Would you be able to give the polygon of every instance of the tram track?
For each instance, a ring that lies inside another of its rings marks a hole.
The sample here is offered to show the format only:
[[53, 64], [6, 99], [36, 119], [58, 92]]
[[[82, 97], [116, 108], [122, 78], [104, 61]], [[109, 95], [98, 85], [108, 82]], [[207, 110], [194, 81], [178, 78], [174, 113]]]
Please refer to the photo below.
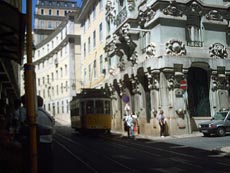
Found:
[[[183, 159], [183, 164], [185, 164], [194, 168], [199, 169], [203, 168], [203, 164], [204, 165], [206, 161], [208, 166], [210, 164], [209, 159], [211, 159], [215, 162], [213, 163], [217, 163], [221, 165], [226, 165], [228, 164], [228, 160], [225, 159], [220, 162], [219, 157], [216, 157], [215, 159], [215, 153], [212, 154], [214, 154], [213, 158], [212, 155], [208, 155], [209, 158], [206, 159], [205, 162], [203, 156], [199, 157], [198, 156], [194, 156], [190, 153], [187, 154], [180, 152], [175, 151], [171, 150], [175, 147], [172, 147], [168, 149], [164, 149], [164, 147], [160, 148], [160, 147], [151, 146], [151, 142], [150, 144], [137, 142], [137, 140], [133, 140], [133, 139], [126, 140], [119, 138], [113, 138], [102, 136], [100, 136], [106, 140], [109, 140], [117, 144], [118, 143], [121, 145], [119, 146], [128, 147], [133, 149], [137, 149], [140, 151], [152, 156], [156, 156], [161, 157], [163, 152], [164, 153], [174, 156], [172, 157], [174, 158], [169, 157], [167, 158], [175, 162], [179, 162], [181, 163], [181, 158], [184, 158]], [[204, 152], [209, 152], [211, 152], [207, 150], [207, 151], [204, 150]], [[182, 147], [185, 148], [192, 148], [190, 147]], [[180, 159], [174, 159], [176, 158], [180, 158]], [[155, 144], [157, 143], [159, 142], [155, 142]], [[176, 144], [171, 144], [174, 145]]]
[[54, 138], [54, 142], [73, 157], [79, 162], [85, 166], [89, 171], [94, 173], [105, 172], [111, 172], [111, 168], [114, 170], [116, 170], [112, 172], [123, 173], [137, 172], [136, 170], [106, 155], [100, 152], [98, 152], [94, 149], [89, 146], [87, 146], [75, 141], [70, 138], [63, 135], [59, 134], [55, 134]]
[[[154, 170], [161, 169], [162, 163], [167, 162], [167, 168], [163, 169], [178, 169], [186, 171], [202, 170], [204, 166], [208, 166], [210, 170], [222, 170], [223, 165], [227, 167], [227, 162], [226, 158], [222, 160], [218, 160], [218, 158], [210, 157], [210, 151], [195, 149], [195, 150], [190, 147], [185, 146], [181, 147], [177, 144], [172, 144], [166, 143], [162, 141], [146, 142], [142, 140], [137, 139], [137, 140], [122, 138], [119, 136], [114, 137], [109, 135], [81, 135], [81, 134], [65, 132], [63, 133], [61, 131], [57, 133], [62, 135], [65, 140], [74, 142], [76, 146], [80, 147], [80, 150], [86, 150], [90, 148], [91, 151], [85, 151], [97, 156], [93, 159], [104, 159], [107, 161], [102, 161], [106, 165], [110, 159], [115, 161], [114, 165], [121, 164], [125, 166], [120, 170], [116, 171], [112, 171], [113, 172], [146, 172]], [[101, 165], [93, 166], [96, 165], [92, 162], [88, 163], [99, 172], [103, 172], [102, 169], [96, 169], [101, 167]], [[101, 150], [100, 147], [103, 146], [103, 153], [98, 153], [97, 150]], [[88, 160], [88, 158], [78, 156], [84, 161]], [[104, 172], [111, 172], [109, 168], [108, 170]], [[190, 151], [197, 152], [194, 154]], [[138, 156], [135, 159], [135, 155]]]
[[[155, 153], [155, 149], [154, 151], [153, 148], [148, 146], [147, 147], [149, 150], [146, 150], [146, 146], [146, 145], [137, 144], [135, 140], [132, 140], [112, 139], [103, 135], [98, 136], [106, 143], [110, 142], [109, 146], [110, 148], [106, 150], [106, 147], [104, 151], [108, 152], [108, 150], [125, 151], [129, 151], [131, 152], [128, 154], [125, 153], [121, 156], [110, 154], [114, 157], [118, 159], [129, 159], [131, 154], [130, 153], [138, 153], [144, 155], [145, 159], [151, 164], [151, 162], [153, 162], [161, 164], [162, 160], [162, 155], [159, 153]], [[187, 167], [191, 167], [192, 166], [193, 168], [200, 169], [202, 168], [202, 166], [196, 165], [191, 164], [190, 161], [189, 161], [185, 159], [176, 159], [170, 158], [176, 156], [172, 156], [168, 158], [171, 160], [171, 165], [178, 165], [178, 162], [182, 160], [183, 160], [183, 166], [187, 165]], [[95, 142], [94, 149], [96, 150], [98, 147], [96, 143]], [[130, 172], [138, 172], [134, 170], [133, 170]], [[140, 167], [138, 168], [135, 168], [140, 171]], [[165, 150], [161, 149], [160, 149], [161, 152]], [[92, 148], [92, 146], [90, 145], [86, 145], [89, 146]], [[111, 143], [114, 143], [114, 145], [112, 144], [111, 146]], [[131, 156], [132, 158], [136, 156]], [[137, 166], [138, 167], [138, 165], [136, 165], [133, 167]]]

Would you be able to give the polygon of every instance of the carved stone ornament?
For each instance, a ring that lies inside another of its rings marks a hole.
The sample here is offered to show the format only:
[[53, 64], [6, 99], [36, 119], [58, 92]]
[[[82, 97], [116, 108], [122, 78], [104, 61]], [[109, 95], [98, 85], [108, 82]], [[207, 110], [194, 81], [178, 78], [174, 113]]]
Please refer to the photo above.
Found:
[[124, 96], [123, 95], [125, 91], [124, 81], [121, 80], [121, 78], [118, 82], [118, 86], [120, 91], [119, 95], [120, 93], [120, 96]]
[[171, 40], [167, 42], [166, 45], [166, 53], [172, 55], [177, 55], [181, 56], [182, 55], [186, 55], [185, 43], [184, 45], [181, 41], [177, 40]]
[[113, 7], [112, 2], [111, 0], [107, 0], [106, 7], [105, 5], [106, 13], [106, 21], [108, 22], [112, 21], [111, 22], [115, 21], [115, 13], [116, 15], [115, 7]]
[[128, 23], [125, 23], [122, 27], [120, 31], [120, 32], [122, 36], [126, 41], [128, 45], [130, 44], [131, 40], [129, 36], [129, 32], [130, 26]]
[[223, 21], [223, 17], [219, 11], [215, 10], [210, 10], [212, 11], [208, 11], [210, 12], [206, 15], [206, 19], [211, 20]]
[[167, 80], [168, 89], [171, 90], [173, 90], [175, 87], [175, 80], [173, 75], [171, 75]]
[[153, 19], [156, 13], [152, 8], [148, 6], [147, 9], [146, 16], [146, 20], [147, 22]]
[[143, 26], [145, 24], [146, 20], [146, 14], [141, 10], [139, 10], [138, 17], [138, 21], [139, 25]]
[[193, 1], [189, 7], [188, 5], [187, 12], [189, 12], [189, 14], [194, 14], [201, 15], [202, 14], [202, 10], [200, 5], [195, 1], [194, 2]]
[[153, 90], [159, 90], [159, 75], [154, 75], [150, 72], [147, 73], [148, 85], [148, 89]]
[[175, 0], [171, 0], [173, 1], [170, 1], [170, 5], [168, 6], [164, 9], [163, 8], [163, 13], [166, 15], [178, 16], [182, 16], [183, 14], [183, 12], [177, 8], [177, 4]]
[[113, 84], [110, 83], [108, 87], [109, 88], [110, 96], [111, 99], [117, 100], [117, 99], [114, 93], [115, 92], [115, 88]]
[[138, 21], [139, 19], [139, 24], [143, 26], [145, 23], [151, 21], [154, 17], [156, 13], [149, 5], [146, 9], [147, 10], [141, 11], [143, 10], [139, 10]]
[[125, 69], [125, 61], [123, 57], [121, 57], [119, 63], [118, 61], [117, 67], [121, 70], [119, 71], [124, 71]]
[[137, 51], [134, 51], [132, 55], [129, 59], [131, 62], [133, 67], [136, 63], [137, 65], [138, 55]]
[[156, 53], [155, 49], [156, 47], [154, 43], [150, 43], [146, 48], [147, 59], [148, 58], [150, 58], [155, 56], [155, 51]]
[[140, 88], [139, 85], [140, 84], [138, 79], [137, 76], [132, 75], [131, 79], [130, 77], [132, 88], [132, 93], [137, 94], [141, 94]]
[[176, 88], [180, 88], [180, 82], [182, 78], [180, 77], [184, 74], [182, 72], [178, 77], [178, 72], [174, 72], [175, 69], [165, 69], [164, 74], [167, 80], [167, 85], [169, 90], [174, 90]]
[[117, 49], [117, 45], [120, 44], [119, 37], [118, 35], [114, 34], [113, 35], [112, 44], [111, 42], [112, 48], [113, 50], [111, 51], [115, 51]]
[[106, 53], [111, 52], [109, 51], [113, 51], [114, 47], [113, 49], [113, 44], [108, 42], [106, 42], [105, 47], [104, 49]]
[[130, 11], [134, 10], [135, 6], [135, 0], [127, 0], [128, 4], [128, 8]]
[[219, 89], [228, 90], [229, 90], [230, 86], [229, 80], [228, 79], [226, 75], [224, 74], [220, 74], [216, 75], [212, 75], [211, 80], [212, 78], [212, 91], [215, 91]]
[[228, 54], [226, 49], [225, 46], [220, 43], [216, 43], [212, 44], [209, 48], [209, 53], [211, 57], [216, 58], [220, 58], [224, 59], [228, 57]]

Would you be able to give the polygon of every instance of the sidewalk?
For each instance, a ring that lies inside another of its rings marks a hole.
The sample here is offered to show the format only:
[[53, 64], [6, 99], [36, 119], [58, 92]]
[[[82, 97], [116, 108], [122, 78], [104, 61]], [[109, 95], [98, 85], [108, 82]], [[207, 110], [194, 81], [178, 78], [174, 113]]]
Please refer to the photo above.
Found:
[[[198, 132], [194, 132], [190, 134], [177, 135], [167, 136], [163, 138], [159, 136], [154, 136], [144, 135], [140, 134], [136, 136], [136, 139], [142, 139], [159, 140], [171, 139], [182, 138], [190, 138], [199, 136], [203, 136], [202, 133], [201, 133], [197, 131]], [[212, 151], [215, 151], [219, 153], [224, 156], [230, 156], [230, 146], [225, 146], [227, 147], [218, 148]], [[121, 134], [123, 136], [127, 136], [127, 133], [126, 132], [112, 131], [111, 131], [112, 133]]]

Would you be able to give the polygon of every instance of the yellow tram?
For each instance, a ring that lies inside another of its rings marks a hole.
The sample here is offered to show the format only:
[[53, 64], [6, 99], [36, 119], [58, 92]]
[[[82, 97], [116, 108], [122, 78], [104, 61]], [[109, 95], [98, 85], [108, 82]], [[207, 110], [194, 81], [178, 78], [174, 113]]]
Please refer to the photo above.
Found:
[[83, 132], [91, 131], [96, 132], [110, 132], [111, 126], [112, 117], [111, 116], [111, 101], [109, 96], [105, 94], [104, 90], [100, 89], [83, 89], [81, 93], [76, 95], [72, 100], [70, 103], [71, 117], [71, 127], [78, 131]]

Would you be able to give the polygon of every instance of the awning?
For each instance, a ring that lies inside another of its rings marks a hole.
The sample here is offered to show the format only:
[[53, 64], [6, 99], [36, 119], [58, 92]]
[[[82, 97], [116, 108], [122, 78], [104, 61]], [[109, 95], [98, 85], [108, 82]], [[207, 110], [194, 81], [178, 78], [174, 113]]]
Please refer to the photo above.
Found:
[[8, 59], [13, 60], [20, 64], [22, 63], [23, 54], [24, 50], [24, 46], [25, 28], [26, 20], [25, 15], [18, 11], [18, 9], [3, 1], [0, 1], [0, 58]]

